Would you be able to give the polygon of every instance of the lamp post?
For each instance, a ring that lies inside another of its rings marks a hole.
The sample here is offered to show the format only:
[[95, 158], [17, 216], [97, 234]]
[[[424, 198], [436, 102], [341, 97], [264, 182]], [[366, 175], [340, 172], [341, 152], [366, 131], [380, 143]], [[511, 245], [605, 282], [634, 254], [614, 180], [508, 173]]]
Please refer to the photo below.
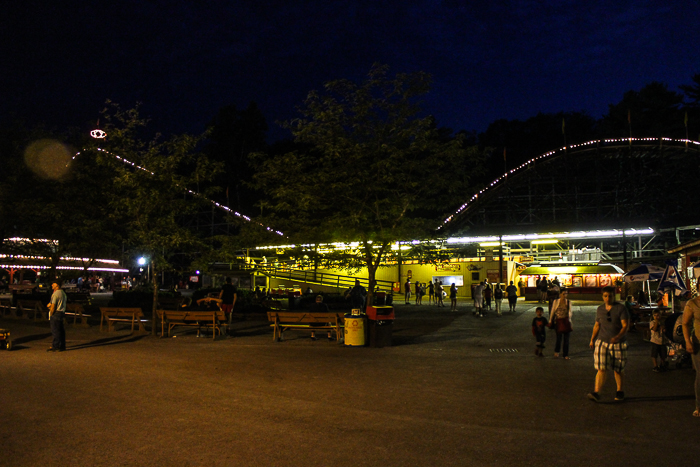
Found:
[[142, 267], [147, 264], [147, 276], [146, 281], [147, 283], [150, 277], [150, 263], [147, 258], [143, 257], [139, 257], [137, 261], [138, 265]]

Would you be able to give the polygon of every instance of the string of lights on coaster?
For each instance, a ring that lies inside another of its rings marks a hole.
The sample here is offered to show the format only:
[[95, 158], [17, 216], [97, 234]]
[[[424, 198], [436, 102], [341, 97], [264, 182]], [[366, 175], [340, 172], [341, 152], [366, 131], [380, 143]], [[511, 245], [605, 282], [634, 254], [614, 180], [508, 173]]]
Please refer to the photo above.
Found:
[[[507, 179], [507, 177], [526, 168], [530, 165], [541, 160], [564, 152], [568, 149], [573, 149], [591, 146], [598, 144], [601, 140], [593, 140], [588, 142], [572, 145], [547, 152], [531, 159], [524, 163], [510, 170], [494, 180], [486, 187], [474, 195], [451, 215], [444, 220], [442, 224], [436, 230], [442, 229], [445, 225], [452, 221], [454, 217], [465, 210], [482, 195], [491, 188]], [[693, 145], [700, 149], [700, 142], [687, 139], [676, 139], [663, 137], [665, 138], [630, 138], [608, 139], [602, 140], [606, 144], [617, 143], [650, 142], [655, 141], [685, 143], [686, 145]]]
[[[253, 222], [251, 218], [213, 200], [207, 198], [201, 194], [192, 190], [185, 188], [182, 189], [186, 191], [191, 195], [199, 197], [208, 201], [217, 208], [228, 213], [245, 220], [249, 222]], [[154, 175], [155, 173], [130, 161], [127, 159], [98, 147], [97, 150], [116, 158], [118, 160], [135, 168]], [[107, 135], [103, 130], [92, 130], [90, 134], [94, 139], [105, 139]], [[285, 236], [282, 232], [266, 226], [261, 223], [257, 223], [264, 228], [268, 231], [281, 236]], [[73, 158], [74, 159], [82, 153], [78, 151]]]

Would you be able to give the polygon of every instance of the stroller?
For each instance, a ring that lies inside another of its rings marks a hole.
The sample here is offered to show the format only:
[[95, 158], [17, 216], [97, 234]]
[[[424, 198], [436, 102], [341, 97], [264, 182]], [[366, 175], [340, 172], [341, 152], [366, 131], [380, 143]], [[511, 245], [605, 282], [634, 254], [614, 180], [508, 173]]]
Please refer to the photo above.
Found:
[[675, 368], [679, 369], [685, 366], [692, 367], [691, 356], [685, 349], [685, 341], [682, 328], [683, 313], [675, 312], [666, 317], [665, 322], [665, 336], [667, 340], [668, 359], [674, 361]]

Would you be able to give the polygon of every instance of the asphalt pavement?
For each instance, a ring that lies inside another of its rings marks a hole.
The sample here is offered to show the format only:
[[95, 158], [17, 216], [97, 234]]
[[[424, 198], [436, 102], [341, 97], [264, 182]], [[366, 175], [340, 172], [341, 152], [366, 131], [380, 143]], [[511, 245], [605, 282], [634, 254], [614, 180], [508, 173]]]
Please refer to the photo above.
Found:
[[649, 345], [639, 333], [630, 333], [625, 403], [614, 403], [614, 381], [611, 374], [599, 404], [586, 400], [595, 376], [592, 353], [588, 347], [597, 302], [574, 302], [570, 360], [553, 357], [554, 332], [548, 332], [545, 358], [536, 358], [530, 326], [537, 304], [520, 302], [516, 313], [475, 318], [468, 303], [461, 303], [456, 313], [430, 305], [397, 305], [391, 348], [348, 347], [324, 338], [312, 341], [306, 332], [287, 332], [283, 342], [273, 342], [271, 330], [263, 315], [237, 316], [232, 338], [197, 337], [194, 329], [179, 329], [171, 339], [129, 334], [128, 328], [102, 334], [95, 322], [89, 329], [67, 327], [67, 352], [47, 353], [51, 338], [48, 324], [0, 318], [0, 328], [12, 330], [14, 350], [0, 352], [0, 466], [113, 466], [117, 465], [190, 466], [486, 466], [696, 465], [700, 459], [700, 419], [692, 418], [694, 369], [653, 373]]

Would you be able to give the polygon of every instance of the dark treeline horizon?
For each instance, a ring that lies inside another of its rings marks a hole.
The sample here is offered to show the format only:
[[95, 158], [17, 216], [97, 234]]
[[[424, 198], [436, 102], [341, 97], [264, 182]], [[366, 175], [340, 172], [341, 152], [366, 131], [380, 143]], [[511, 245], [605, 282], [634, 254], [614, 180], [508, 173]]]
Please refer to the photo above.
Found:
[[[550, 113], [540, 112], [526, 119], [499, 119], [490, 123], [484, 131], [448, 128], [441, 125], [440, 116], [435, 114], [435, 121], [446, 137], [463, 136], [468, 144], [489, 150], [483, 173], [483, 182], [487, 183], [504, 172], [538, 155], [564, 146], [602, 138], [657, 137], [687, 138], [700, 141], [700, 73], [690, 77], [690, 84], [680, 86], [679, 92], [671, 90], [664, 83], [652, 82], [638, 90], [626, 91], [618, 103], [608, 104], [608, 113], [597, 119], [585, 111], [574, 111]], [[248, 154], [252, 152], [265, 152], [272, 155], [300, 149], [289, 136], [270, 141], [271, 128], [280, 126], [276, 120], [272, 124], [253, 101], [246, 108], [239, 108], [235, 105], [225, 105], [204, 125], [208, 131], [203, 150], [212, 160], [224, 163], [224, 171], [212, 182], [222, 188], [218, 200], [238, 210], [255, 215], [257, 195], [245, 185], [255, 171], [248, 162]], [[6, 115], [0, 129], [0, 163], [4, 165], [10, 158], [21, 155], [24, 146], [41, 137], [61, 138], [77, 148], [89, 137], [88, 133], [98, 122], [65, 128], [40, 122], [31, 123]]]

